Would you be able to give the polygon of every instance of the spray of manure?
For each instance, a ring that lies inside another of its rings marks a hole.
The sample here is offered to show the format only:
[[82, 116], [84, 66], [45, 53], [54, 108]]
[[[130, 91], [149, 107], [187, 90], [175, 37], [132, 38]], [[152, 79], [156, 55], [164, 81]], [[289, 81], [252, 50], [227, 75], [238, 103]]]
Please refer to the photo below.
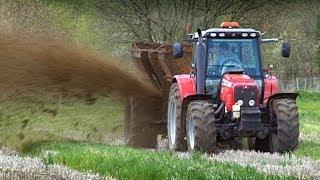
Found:
[[97, 52], [83, 46], [81, 46], [65, 41], [47, 38], [39, 38], [27, 33], [18, 33], [10, 32], [5, 29], [0, 27], [0, 93], [5, 94], [25, 93], [56, 92], [71, 94], [104, 94], [111, 93], [119, 95], [123, 97], [133, 96], [140, 97], [157, 97], [159, 93], [143, 75], [136, 72], [131, 74], [117, 59], [102, 55]]

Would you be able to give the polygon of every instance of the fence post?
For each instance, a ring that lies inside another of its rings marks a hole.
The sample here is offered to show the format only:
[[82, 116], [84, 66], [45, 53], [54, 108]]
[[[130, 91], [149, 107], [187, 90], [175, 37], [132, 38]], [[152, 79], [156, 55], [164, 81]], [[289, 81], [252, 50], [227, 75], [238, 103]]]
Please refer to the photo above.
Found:
[[318, 77], [312, 77], [292, 78], [286, 81], [282, 80], [279, 79], [278, 81], [280, 89], [283, 92], [290, 92], [303, 90], [308, 91], [315, 91], [320, 92], [320, 76]]
[[307, 90], [307, 78], [305, 77], [304, 91], [305, 90]]

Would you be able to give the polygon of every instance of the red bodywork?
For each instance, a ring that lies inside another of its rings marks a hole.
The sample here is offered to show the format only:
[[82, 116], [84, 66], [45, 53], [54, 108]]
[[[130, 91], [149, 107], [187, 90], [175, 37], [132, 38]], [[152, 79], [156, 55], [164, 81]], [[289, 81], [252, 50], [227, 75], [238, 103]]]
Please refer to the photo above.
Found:
[[180, 75], [175, 75], [173, 79], [175, 79], [172, 81], [176, 81], [178, 85], [180, 93], [180, 97], [183, 99], [188, 96], [196, 94], [196, 78], [190, 77], [190, 75], [188, 74], [184, 74]]
[[248, 76], [244, 74], [225, 74], [222, 79], [221, 86], [220, 100], [224, 102], [226, 106], [226, 110], [229, 112], [232, 111], [232, 107], [235, 103], [234, 94], [235, 94], [234, 90], [236, 86], [244, 86], [244, 88], [251, 87], [253, 86], [256, 87], [256, 96], [257, 94], [255, 101], [258, 102], [258, 87], [254, 79], [252, 79]]
[[270, 96], [274, 94], [278, 93], [279, 89], [277, 78], [274, 76], [267, 76], [264, 81], [264, 97], [263, 104], [266, 104], [267, 103]]
[[[255, 101], [259, 103], [259, 91], [258, 86], [255, 80], [244, 74], [225, 74], [222, 79], [221, 83], [221, 87], [220, 100], [225, 103], [227, 112], [232, 111], [232, 107], [235, 103], [234, 94], [235, 94], [234, 90], [236, 86], [252, 87], [252, 86], [256, 87], [256, 97]], [[196, 94], [196, 78], [190, 77], [190, 74], [184, 74], [180, 75], [175, 75], [173, 82], [177, 82], [179, 89], [181, 98], [183, 99], [188, 96]], [[263, 104], [267, 103], [270, 96], [278, 92], [278, 84], [277, 80], [275, 76], [270, 76], [264, 79], [265, 85], [263, 95], [264, 93], [264, 99]]]

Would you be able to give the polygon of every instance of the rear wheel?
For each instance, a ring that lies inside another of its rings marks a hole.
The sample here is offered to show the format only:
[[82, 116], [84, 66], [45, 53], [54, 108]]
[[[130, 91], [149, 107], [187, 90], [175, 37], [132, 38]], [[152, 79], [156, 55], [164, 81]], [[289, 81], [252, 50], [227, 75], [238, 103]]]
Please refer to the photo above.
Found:
[[255, 149], [260, 151], [271, 152], [277, 152], [281, 153], [290, 152], [294, 150], [298, 147], [299, 131], [299, 118], [298, 109], [295, 101], [290, 99], [281, 99], [275, 100], [272, 104], [272, 115], [276, 121], [277, 127], [277, 132], [270, 134], [264, 139], [260, 139], [256, 138]]
[[184, 126], [182, 125], [181, 114], [182, 101], [180, 95], [179, 89], [177, 83], [173, 83], [170, 88], [168, 106], [167, 118], [168, 122], [167, 121], [168, 137], [169, 149], [171, 150], [178, 151], [182, 151], [186, 150], [186, 143], [184, 139], [185, 135], [185, 131], [183, 129]]
[[197, 100], [189, 103], [187, 111], [187, 128], [186, 126], [187, 134], [188, 150], [191, 152], [197, 151], [210, 153], [214, 152], [216, 145], [216, 138], [215, 121], [213, 105], [211, 102], [204, 100]]

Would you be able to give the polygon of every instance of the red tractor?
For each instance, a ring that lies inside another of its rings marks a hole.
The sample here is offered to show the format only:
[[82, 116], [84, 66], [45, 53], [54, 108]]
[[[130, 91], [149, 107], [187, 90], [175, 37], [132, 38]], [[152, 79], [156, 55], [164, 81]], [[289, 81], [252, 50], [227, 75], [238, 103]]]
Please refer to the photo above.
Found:
[[[228, 144], [233, 148], [240, 148], [244, 137], [248, 139], [250, 148], [260, 151], [285, 153], [292, 151], [297, 148], [299, 135], [299, 116], [296, 103], [297, 93], [279, 93], [277, 79], [269, 72], [263, 70], [260, 44], [277, 41], [279, 39], [262, 39], [260, 32], [253, 29], [242, 29], [237, 22], [223, 22], [220, 28], [214, 28], [203, 31], [199, 30], [193, 36], [190, 41], [194, 42], [192, 70], [189, 74], [182, 74], [174, 75], [169, 93], [167, 117], [167, 128], [169, 148], [176, 151], [187, 151], [213, 152], [221, 145]], [[173, 58], [180, 58], [184, 56], [182, 44], [176, 43], [173, 47]], [[282, 44], [282, 57], [290, 57], [290, 45], [287, 41]]]

